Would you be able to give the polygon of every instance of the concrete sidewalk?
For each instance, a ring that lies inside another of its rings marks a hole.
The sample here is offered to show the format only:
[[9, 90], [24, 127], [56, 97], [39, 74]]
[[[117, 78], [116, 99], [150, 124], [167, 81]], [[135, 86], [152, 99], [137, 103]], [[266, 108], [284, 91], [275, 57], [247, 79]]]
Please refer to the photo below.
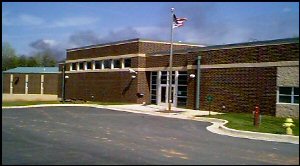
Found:
[[[103, 106], [107, 108], [123, 111], [127, 110], [136, 113], [140, 113], [158, 116], [162, 116], [172, 118], [187, 119], [199, 121], [209, 122], [213, 124], [213, 125], [207, 127], [207, 130], [217, 134], [225, 135], [235, 137], [251, 139], [269, 141], [284, 142], [296, 144], [299, 144], [299, 136], [294, 136], [278, 134], [265, 133], [246, 131], [232, 129], [225, 127], [225, 124], [229, 122], [226, 120], [222, 120], [214, 118], [202, 117], [194, 117], [197, 115], [201, 116], [202, 115], [209, 115], [209, 111], [205, 111], [179, 108], [172, 107], [172, 113], [167, 113], [163, 112], [168, 108], [164, 106], [152, 105], [144, 105], [134, 104], [132, 105], [115, 105]], [[223, 114], [221, 113], [211, 111], [210, 115]]]
[[[149, 105], [134, 104], [124, 105], [107, 105], [85, 104], [44, 104], [40, 105], [25, 106], [5, 107], [1, 108], [23, 108], [34, 107], [57, 106], [86, 106], [98, 108], [103, 108], [120, 111], [152, 115], [155, 116], [159, 116], [171, 118], [186, 119], [191, 120], [209, 122], [213, 124], [209, 126], [206, 129], [214, 133], [224, 135], [235, 137], [251, 139], [269, 141], [284, 142], [296, 144], [299, 144], [299, 136], [294, 136], [278, 134], [274, 134], [254, 132], [237, 130], [228, 128], [224, 126], [229, 121], [214, 118], [200, 117], [194, 117], [197, 115], [207, 115], [210, 113], [207, 111], [203, 111], [172, 107], [172, 113], [166, 113], [167, 106]], [[222, 114], [220, 113], [211, 111], [210, 114], [213, 115], [218, 114]]]

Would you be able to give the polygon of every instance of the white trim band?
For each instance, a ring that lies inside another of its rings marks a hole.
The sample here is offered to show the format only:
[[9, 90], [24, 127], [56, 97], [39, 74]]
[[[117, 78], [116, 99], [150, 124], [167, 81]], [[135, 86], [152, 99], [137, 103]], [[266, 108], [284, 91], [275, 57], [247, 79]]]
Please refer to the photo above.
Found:
[[71, 63], [78, 62], [91, 61], [102, 60], [117, 59], [127, 58], [138, 57], [146, 57], [146, 54], [124, 54], [126, 55], [110, 56], [101, 57], [93, 58], [86, 58], [82, 59], [70, 60], [66, 60], [65, 63]]

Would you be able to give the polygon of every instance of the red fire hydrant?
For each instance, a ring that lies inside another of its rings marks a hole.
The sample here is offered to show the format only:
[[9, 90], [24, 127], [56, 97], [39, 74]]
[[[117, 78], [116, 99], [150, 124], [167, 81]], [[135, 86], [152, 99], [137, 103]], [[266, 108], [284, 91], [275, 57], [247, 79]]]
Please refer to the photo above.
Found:
[[255, 127], [259, 127], [260, 115], [260, 109], [258, 105], [256, 106], [255, 107], [255, 111], [253, 112], [254, 116], [254, 125]]

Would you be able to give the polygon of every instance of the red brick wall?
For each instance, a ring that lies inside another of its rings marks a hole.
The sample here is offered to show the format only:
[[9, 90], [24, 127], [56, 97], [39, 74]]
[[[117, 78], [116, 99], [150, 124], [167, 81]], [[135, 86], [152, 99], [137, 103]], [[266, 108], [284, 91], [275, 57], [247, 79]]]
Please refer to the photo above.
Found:
[[122, 102], [137, 103], [137, 79], [131, 79], [131, 73], [127, 72], [106, 72], [84, 73], [68, 73], [69, 79], [66, 80], [66, 95], [65, 93], [67, 99], [83, 99], [89, 101], [93, 100], [91, 96], [94, 96], [94, 101], [113, 102]]
[[[169, 62], [170, 56], [168, 55], [164, 55], [166, 56], [150, 56], [146, 57], [146, 65], [148, 68], [151, 67], [169, 67]], [[172, 62], [173, 67], [176, 67], [185, 66], [185, 68], [188, 64], [188, 59], [186, 55], [179, 54], [175, 54], [174, 56], [173, 54], [173, 64]]]
[[[16, 94], [25, 94], [25, 74], [13, 74], [13, 93]], [[17, 80], [18, 77], [19, 79], [19, 81], [15, 81]]]
[[44, 94], [50, 94], [57, 95], [59, 89], [58, 88], [58, 74], [44, 74]]
[[201, 65], [218, 64], [243, 63], [252, 63], [265, 62], [288, 61], [299, 61], [299, 43], [291, 43], [293, 44], [271, 45], [251, 47], [247, 47], [227, 49], [214, 50], [204, 51], [189, 54], [189, 64], [193, 64], [196, 65], [196, 57], [200, 55], [201, 57]]
[[[211, 105], [211, 110], [218, 111], [241, 112], [252, 112], [256, 104], [260, 104], [261, 112], [264, 114], [270, 114], [275, 115], [276, 105], [276, 74], [277, 72], [276, 67], [267, 67], [263, 68], [239, 68], [217, 69], [201, 69], [200, 94], [200, 110], [209, 110], [209, 105], [206, 98], [209, 95], [213, 96], [214, 99]], [[188, 94], [189, 92], [188, 108], [195, 108], [196, 79], [188, 84]], [[227, 108], [223, 111], [222, 109], [223, 104]]]
[[138, 97], [137, 103], [142, 104], [144, 101], [146, 104], [150, 104], [150, 74], [151, 76], [150, 72], [138, 72], [137, 78], [138, 80], [137, 93], [142, 93], [145, 95], [142, 97]]
[[41, 92], [41, 74], [28, 74], [28, 94], [40, 94]]
[[[170, 51], [170, 44], [160, 43], [141, 42], [139, 44], [139, 52], [142, 53], [151, 53], [163, 51]], [[173, 48], [174, 52], [176, 50], [180, 50], [190, 48], [197, 48], [197, 46], [180, 45], [173, 44]]]
[[80, 50], [75, 51], [67, 52], [67, 56], [66, 60], [72, 60], [86, 58], [94, 58], [99, 57], [112, 56], [128, 54], [135, 54], [139, 52], [138, 49], [138, 42], [132, 42], [134, 43], [130, 43], [115, 45], [106, 46], [104, 47], [92, 48]]
[[[162, 51], [169, 51], [170, 49], [170, 44], [158, 43], [140, 42], [136, 41], [136, 42], [122, 44], [116, 45], [112, 45], [101, 47], [84, 49], [80, 50], [72, 51], [67, 52], [67, 56], [66, 60], [71, 60], [87, 58], [92, 58], [110, 56], [114, 56], [128, 54], [146, 53], [150, 53]], [[189, 48], [196, 48], [196, 46], [178, 45], [173, 45], [173, 50], [179, 50]]]
[[2, 84], [3, 88], [3, 93], [10, 93], [10, 74], [5, 74], [1, 75], [3, 76], [3, 86]]

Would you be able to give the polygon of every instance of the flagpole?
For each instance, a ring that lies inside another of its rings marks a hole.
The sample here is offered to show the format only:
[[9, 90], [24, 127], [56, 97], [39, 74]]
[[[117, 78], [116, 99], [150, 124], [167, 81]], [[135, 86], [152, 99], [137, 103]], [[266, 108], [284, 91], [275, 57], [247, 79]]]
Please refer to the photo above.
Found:
[[171, 9], [171, 44], [170, 53], [169, 68], [169, 85], [168, 89], [169, 87], [168, 92], [168, 111], [171, 112], [171, 104], [172, 98], [171, 100], [172, 86], [172, 66], [173, 50], [173, 23], [174, 19], [173, 21], [174, 17], [173, 18], [174, 10], [176, 9], [172, 8]]

